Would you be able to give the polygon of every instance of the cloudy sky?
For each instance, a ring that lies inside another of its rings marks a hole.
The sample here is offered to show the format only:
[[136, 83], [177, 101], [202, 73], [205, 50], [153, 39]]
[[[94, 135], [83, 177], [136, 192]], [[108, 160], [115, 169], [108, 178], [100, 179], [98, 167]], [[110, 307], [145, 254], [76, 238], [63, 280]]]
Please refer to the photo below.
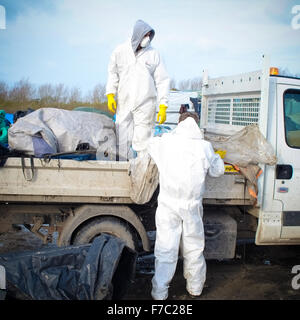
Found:
[[6, 29], [0, 29], [0, 79], [12, 84], [22, 78], [27, 78], [36, 85], [47, 83], [63, 83], [69, 86], [79, 86], [84, 93], [99, 83], [106, 84], [107, 74], [107, 67], [110, 55], [115, 46], [125, 41], [130, 37], [135, 20], [143, 19], [157, 31], [152, 45], [160, 51], [170, 76], [178, 81], [201, 76], [203, 69], [208, 69], [210, 76], [214, 77], [257, 70], [261, 68], [261, 54], [270, 54], [272, 66], [287, 68], [292, 74], [300, 74], [300, 28], [293, 28], [292, 19], [300, 26], [300, 10], [298, 19], [292, 12], [293, 7], [300, 4], [300, 0], [126, 0], [0, 0], [0, 4], [6, 10]]

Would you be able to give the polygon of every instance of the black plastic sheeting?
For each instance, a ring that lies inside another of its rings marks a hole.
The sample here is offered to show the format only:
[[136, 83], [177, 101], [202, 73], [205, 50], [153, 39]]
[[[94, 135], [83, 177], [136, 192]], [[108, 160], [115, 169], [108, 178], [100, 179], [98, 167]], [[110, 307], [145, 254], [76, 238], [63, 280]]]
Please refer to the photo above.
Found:
[[98, 237], [90, 244], [48, 248], [38, 251], [23, 252], [11, 253], [0, 255], [0, 265], [4, 265], [6, 272], [6, 278], [7, 282], [22, 292], [27, 298], [37, 300], [119, 300], [124, 296], [135, 274], [135, 270], [137, 253], [126, 246], [123, 241], [115, 237], [104, 234]]

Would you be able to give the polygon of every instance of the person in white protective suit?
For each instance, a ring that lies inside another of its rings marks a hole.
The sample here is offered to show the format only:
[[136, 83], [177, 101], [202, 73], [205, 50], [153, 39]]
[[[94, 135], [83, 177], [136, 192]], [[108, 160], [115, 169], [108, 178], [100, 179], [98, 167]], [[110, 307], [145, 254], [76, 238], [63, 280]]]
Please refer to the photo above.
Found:
[[148, 143], [148, 151], [158, 167], [159, 174], [160, 192], [158, 198], [158, 205], [155, 218], [156, 224], [156, 238], [154, 251], [155, 259], [155, 273], [152, 279], [152, 297], [156, 300], [163, 300], [168, 298], [168, 287], [175, 273], [180, 246], [182, 250], [184, 275], [186, 281], [186, 289], [191, 296], [200, 296], [206, 279], [206, 263], [203, 254], [205, 237], [204, 237], [202, 197], [205, 190], [205, 178], [207, 173], [213, 177], [218, 177], [224, 174], [224, 163], [219, 154], [215, 153], [210, 142], [205, 141], [202, 133], [198, 125], [199, 121], [198, 115], [187, 111], [180, 116], [178, 125], [174, 130], [159, 137], [152, 137]]
[[[166, 112], [170, 87], [170, 80], [162, 60], [157, 50], [151, 47], [150, 43], [154, 36], [155, 32], [148, 24], [141, 20], [139, 20], [135, 23], [131, 39], [125, 43], [118, 46], [113, 52], [111, 56], [108, 68], [108, 78], [106, 88], [106, 93], [108, 100], [108, 108], [111, 112], [116, 113], [116, 129], [119, 152], [120, 159], [125, 160], [131, 158], [129, 151], [132, 143], [132, 148], [139, 154], [145, 150], [147, 140], [152, 136], [155, 119], [156, 105], [159, 104], [159, 111], [157, 119], [161, 125], [166, 119]], [[118, 105], [116, 102], [115, 95], [117, 95]]]

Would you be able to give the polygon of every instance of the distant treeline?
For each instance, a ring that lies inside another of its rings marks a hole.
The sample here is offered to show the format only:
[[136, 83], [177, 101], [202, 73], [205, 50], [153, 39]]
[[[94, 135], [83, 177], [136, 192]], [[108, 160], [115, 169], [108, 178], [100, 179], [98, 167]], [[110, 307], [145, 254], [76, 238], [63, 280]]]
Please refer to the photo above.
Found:
[[[85, 95], [83, 95], [81, 89], [77, 87], [68, 88], [67, 86], [61, 83], [55, 85], [48, 83], [36, 86], [29, 81], [29, 79], [21, 79], [11, 86], [10, 86], [5, 82], [0, 80], [0, 109], [3, 109], [7, 112], [13, 112], [17, 110], [23, 110], [29, 108], [35, 109], [43, 107], [54, 107], [68, 109], [72, 109], [78, 106], [83, 106], [94, 107], [102, 110], [107, 111], [107, 99], [105, 95], [105, 85], [100, 83], [99, 83]], [[170, 89], [174, 90], [189, 90], [200, 91], [202, 87], [202, 78], [199, 77], [178, 81], [171, 79]], [[287, 76], [300, 76], [299, 74], [293, 74], [286, 68], [279, 68], [279, 74]]]
[[[52, 84], [48, 83], [36, 86], [27, 79], [24, 78], [16, 82], [14, 85], [10, 86], [5, 82], [0, 80], [0, 109], [4, 109], [7, 112], [14, 112], [18, 110], [24, 110], [29, 108], [36, 109], [46, 107], [53, 107], [67, 109], [72, 109], [79, 106], [84, 106], [93, 107], [107, 111], [107, 99], [105, 95], [105, 85], [100, 83], [97, 85], [85, 95], [83, 95], [81, 89], [77, 87], [70, 88], [61, 83], [57, 84]], [[182, 80], [177, 83], [175, 79], [171, 79], [171, 89], [176, 90], [201, 90], [202, 80], [201, 78], [194, 78], [192, 79]]]
[[67, 109], [72, 109], [78, 106], [84, 106], [95, 107], [107, 111], [107, 108], [105, 92], [105, 86], [99, 83], [86, 95], [84, 97], [79, 87], [75, 87], [69, 88], [62, 83], [54, 85], [49, 83], [36, 86], [31, 83], [28, 79], [22, 79], [11, 86], [3, 81], [0, 81], [0, 109], [3, 109], [7, 112], [14, 112], [17, 110], [24, 110], [28, 108], [36, 109], [44, 107], [53, 107]]

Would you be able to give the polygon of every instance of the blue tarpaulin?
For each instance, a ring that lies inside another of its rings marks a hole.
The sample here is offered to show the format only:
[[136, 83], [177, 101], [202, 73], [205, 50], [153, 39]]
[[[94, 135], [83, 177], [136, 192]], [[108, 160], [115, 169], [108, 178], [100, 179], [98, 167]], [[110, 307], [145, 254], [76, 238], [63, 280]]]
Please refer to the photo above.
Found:
[[6, 113], [5, 118], [6, 119], [10, 122], [11, 125], [13, 122], [14, 115], [12, 114]]

